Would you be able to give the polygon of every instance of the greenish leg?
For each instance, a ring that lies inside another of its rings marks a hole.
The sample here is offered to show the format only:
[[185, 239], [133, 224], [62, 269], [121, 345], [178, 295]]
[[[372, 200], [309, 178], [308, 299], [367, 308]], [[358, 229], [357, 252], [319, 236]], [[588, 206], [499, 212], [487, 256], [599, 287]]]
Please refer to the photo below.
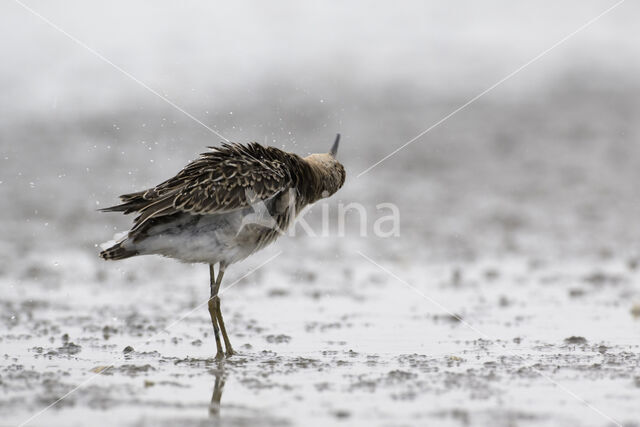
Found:
[[226, 266], [222, 263], [220, 263], [219, 271], [218, 276], [215, 283], [214, 296], [213, 298], [215, 302], [215, 310], [217, 318], [217, 321], [219, 325], [225, 345], [226, 351], [226, 356], [230, 357], [235, 354], [227, 334], [221, 310], [221, 304], [220, 299], [218, 295], [219, 288], [223, 277]]
[[218, 326], [218, 322], [216, 313], [217, 311], [217, 307], [216, 300], [218, 300], [217, 294], [217, 290], [215, 278], [214, 266], [211, 264], [209, 265], [210, 279], [210, 289], [211, 295], [208, 301], [208, 307], [213, 327], [217, 350], [216, 359], [222, 359], [224, 355], [220, 338], [220, 331]]

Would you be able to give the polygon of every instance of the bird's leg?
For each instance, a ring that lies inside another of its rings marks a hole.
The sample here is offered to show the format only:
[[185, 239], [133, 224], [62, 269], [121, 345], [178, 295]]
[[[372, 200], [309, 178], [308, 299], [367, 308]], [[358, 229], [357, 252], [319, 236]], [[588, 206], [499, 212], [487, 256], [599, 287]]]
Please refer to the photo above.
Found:
[[224, 273], [226, 265], [220, 262], [219, 270], [214, 289], [215, 293], [213, 298], [215, 302], [217, 319], [222, 335], [225, 345], [227, 358], [235, 354], [227, 334], [224, 322], [221, 311], [221, 306], [220, 299], [218, 295], [218, 292]]
[[213, 327], [217, 350], [216, 359], [220, 359], [224, 357], [224, 353], [222, 347], [219, 330], [217, 316], [216, 314], [217, 310], [216, 302], [217, 298], [217, 290], [215, 278], [214, 265], [210, 263], [209, 267], [210, 277], [210, 290], [211, 294], [208, 303], [208, 307]]

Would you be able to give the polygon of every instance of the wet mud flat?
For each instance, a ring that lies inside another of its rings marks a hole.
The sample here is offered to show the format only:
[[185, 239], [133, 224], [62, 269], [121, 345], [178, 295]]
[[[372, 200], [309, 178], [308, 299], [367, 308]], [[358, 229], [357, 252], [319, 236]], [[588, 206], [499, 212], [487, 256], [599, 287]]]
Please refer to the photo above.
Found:
[[[402, 282], [357, 255], [333, 260], [329, 252], [316, 254], [319, 262], [301, 265], [295, 261], [293, 244], [283, 244], [284, 253], [268, 266], [241, 280], [223, 294], [223, 308], [238, 355], [223, 361], [214, 360], [215, 347], [205, 303], [207, 296], [206, 268], [150, 258], [123, 263], [118, 269], [103, 265], [86, 253], [49, 254], [55, 263], [26, 262], [5, 272], [0, 343], [0, 405], [3, 425], [18, 425], [64, 396], [57, 404], [31, 420], [29, 425], [110, 425], [324, 425], [328, 424], [397, 426], [421, 423], [439, 425], [613, 425], [639, 425], [640, 411], [640, 315], [637, 265], [621, 258], [539, 262], [519, 257], [452, 263], [432, 262], [418, 265], [397, 260], [385, 264]], [[230, 273], [230, 284], [251, 268], [258, 259]], [[21, 277], [20, 286], [12, 285], [11, 277]]]
[[[638, 194], [640, 148], [635, 120], [640, 108], [636, 79], [615, 74], [595, 75], [582, 67], [525, 98], [485, 99], [360, 179], [356, 175], [469, 98], [467, 92], [429, 101], [412, 87], [385, 87], [377, 92], [339, 90], [335, 97], [354, 107], [333, 124], [343, 133], [347, 185], [327, 203], [360, 202], [371, 211], [380, 202], [394, 202], [401, 212], [401, 236], [390, 239], [358, 238], [358, 219], [347, 218], [348, 236], [284, 238], [264, 252], [227, 270], [221, 306], [237, 356], [218, 364], [207, 310], [208, 286], [207, 268], [156, 258], [139, 258], [108, 265], [97, 258], [96, 244], [129, 227], [131, 218], [98, 215], [94, 209], [114, 203], [116, 195], [159, 183], [212, 142], [185, 120], [160, 109], [114, 111], [112, 115], [32, 116], [2, 127], [3, 150], [0, 191], [5, 204], [0, 231], [0, 425], [154, 425], [322, 425], [581, 426], [640, 425], [640, 323]], [[244, 142], [264, 135], [298, 154], [317, 150], [328, 129], [326, 120], [338, 106], [328, 102], [307, 111], [288, 101], [274, 110], [269, 90], [251, 98], [265, 100], [243, 110], [234, 102], [217, 110], [235, 112], [216, 122], [221, 129], [248, 129], [236, 137]], [[296, 117], [302, 124], [293, 140], [280, 124], [280, 117]], [[283, 254], [245, 278], [233, 283], [279, 251]], [[308, 218], [313, 225], [321, 224], [317, 209]], [[389, 93], [402, 104], [388, 108]]]

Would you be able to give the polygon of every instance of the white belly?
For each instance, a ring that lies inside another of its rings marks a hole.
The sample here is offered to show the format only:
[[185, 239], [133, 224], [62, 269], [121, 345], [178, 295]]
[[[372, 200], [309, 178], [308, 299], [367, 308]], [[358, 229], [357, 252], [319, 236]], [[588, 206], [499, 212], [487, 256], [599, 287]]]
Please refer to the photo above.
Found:
[[256, 250], [255, 245], [243, 238], [239, 232], [242, 227], [242, 220], [243, 216], [241, 212], [233, 212], [225, 214], [197, 216], [195, 217], [188, 214], [178, 217], [175, 221], [150, 228], [145, 237], [136, 242], [125, 241], [124, 246], [138, 251], [141, 255], [148, 254], [157, 254], [192, 263], [205, 263], [214, 264], [218, 262], [229, 264], [244, 259]]

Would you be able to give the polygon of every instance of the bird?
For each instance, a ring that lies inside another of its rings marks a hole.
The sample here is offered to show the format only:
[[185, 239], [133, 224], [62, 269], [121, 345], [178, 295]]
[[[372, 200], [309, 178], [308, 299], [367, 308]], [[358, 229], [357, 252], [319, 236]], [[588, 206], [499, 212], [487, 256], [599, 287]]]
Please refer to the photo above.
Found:
[[[338, 134], [329, 152], [311, 154], [305, 157], [270, 146], [264, 146], [256, 142], [246, 144], [226, 142], [217, 147], [213, 147], [188, 164], [173, 177], [151, 188], [120, 196], [121, 204], [101, 209], [102, 212], [119, 212], [137, 215], [126, 235], [98, 255], [105, 260], [119, 260], [142, 255], [159, 255], [190, 263], [208, 263], [210, 294], [208, 305], [216, 343], [216, 360], [236, 354], [232, 347], [224, 322], [218, 293], [226, 269], [232, 264], [243, 260], [274, 241], [286, 231], [300, 211], [306, 206], [336, 193], [344, 184], [346, 177], [345, 167], [336, 159], [341, 134]], [[226, 354], [223, 350], [220, 335], [224, 343]]]

